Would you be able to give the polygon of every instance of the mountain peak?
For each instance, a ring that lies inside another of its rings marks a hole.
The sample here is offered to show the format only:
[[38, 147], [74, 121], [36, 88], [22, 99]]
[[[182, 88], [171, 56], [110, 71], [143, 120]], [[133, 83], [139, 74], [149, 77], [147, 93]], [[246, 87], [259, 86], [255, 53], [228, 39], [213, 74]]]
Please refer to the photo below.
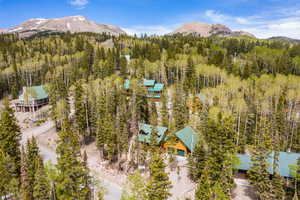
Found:
[[69, 19], [81, 21], [87, 21], [87, 18], [83, 16], [79, 15], [75, 15], [77, 16], [71, 16], [60, 18], [55, 18], [58, 20], [65, 19]]
[[87, 19], [87, 18], [83, 16], [78, 15], [76, 16], [70, 16], [59, 18], [48, 19], [40, 18], [36, 18], [30, 19], [14, 27], [5, 30], [4, 32], [8, 33], [12, 33], [17, 32], [22, 37], [27, 37], [44, 31], [57, 32], [68, 32], [75, 33], [82, 32], [105, 33], [109, 34], [114, 35], [126, 34], [122, 29], [113, 25], [109, 25], [96, 23]]
[[198, 35], [202, 37], [208, 37], [213, 35], [224, 36], [244, 36], [255, 37], [255, 36], [249, 33], [241, 31], [233, 31], [229, 28], [226, 26], [222, 24], [210, 24], [199, 22], [189, 22], [185, 24], [183, 24], [183, 25], [172, 32], [170, 33], [171, 35], [174, 34], [180, 33], [186, 35], [191, 34]]

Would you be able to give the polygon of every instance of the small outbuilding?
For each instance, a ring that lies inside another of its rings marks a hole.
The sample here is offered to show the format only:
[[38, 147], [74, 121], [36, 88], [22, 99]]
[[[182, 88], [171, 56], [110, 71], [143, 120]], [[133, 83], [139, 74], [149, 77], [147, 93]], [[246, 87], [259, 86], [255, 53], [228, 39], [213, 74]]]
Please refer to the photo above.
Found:
[[23, 87], [22, 93], [19, 97], [18, 101], [15, 105], [17, 111], [20, 112], [30, 112], [38, 110], [41, 107], [48, 104], [49, 102], [49, 98], [48, 94], [44, 88], [44, 86], [40, 85], [41, 86]]

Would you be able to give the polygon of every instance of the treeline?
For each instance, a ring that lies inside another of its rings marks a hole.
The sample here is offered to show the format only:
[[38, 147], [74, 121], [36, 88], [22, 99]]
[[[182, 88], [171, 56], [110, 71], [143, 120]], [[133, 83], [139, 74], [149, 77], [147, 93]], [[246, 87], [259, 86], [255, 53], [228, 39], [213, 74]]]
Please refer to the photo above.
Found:
[[[102, 78], [117, 73], [123, 75], [131, 74], [136, 77], [144, 75], [161, 80], [168, 84], [184, 81], [185, 77], [183, 73], [185, 72], [189, 64], [189, 60], [193, 60], [194, 64], [203, 64], [214, 65], [244, 79], [254, 75], [259, 76], [263, 74], [290, 74], [299, 75], [300, 71], [300, 45], [275, 41], [261, 40], [245, 38], [202, 38], [190, 36], [177, 36], [154, 37], [134, 38], [127, 36], [122, 36], [117, 38], [107, 35], [103, 35], [88, 33], [81, 33], [79, 34], [62, 34], [39, 37], [27, 39], [20, 39], [15, 35], [0, 35], [0, 84], [1, 82], [0, 93], [2, 97], [5, 94], [13, 94], [15, 97], [23, 85], [32, 85], [36, 84], [47, 83], [54, 71], [59, 70], [66, 74], [67, 81], [73, 83], [77, 80], [83, 78]], [[111, 38], [114, 48], [107, 48], [101, 43]], [[126, 65], [126, 59], [119, 55], [127, 55], [131, 55], [133, 60], [129, 66]]]

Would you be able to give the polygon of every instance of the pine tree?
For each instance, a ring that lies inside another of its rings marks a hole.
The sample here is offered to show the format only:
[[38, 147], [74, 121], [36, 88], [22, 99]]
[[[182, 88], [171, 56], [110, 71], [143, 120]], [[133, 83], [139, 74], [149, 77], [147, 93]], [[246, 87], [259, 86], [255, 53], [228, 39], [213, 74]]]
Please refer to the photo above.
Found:
[[284, 184], [283, 180], [279, 173], [279, 153], [277, 150], [274, 154], [273, 170], [272, 187], [273, 191], [274, 199], [283, 200], [285, 199], [285, 195]]
[[172, 186], [167, 173], [165, 172], [166, 164], [165, 164], [163, 159], [158, 151], [156, 151], [152, 156], [149, 167], [150, 169], [150, 178], [147, 184], [146, 189], [146, 199], [149, 200], [167, 200], [171, 195], [169, 191], [169, 190]]
[[25, 156], [24, 161], [25, 159], [25, 164], [27, 180], [27, 187], [26, 189], [30, 199], [33, 199], [33, 194], [34, 186], [35, 176], [37, 172], [37, 163], [36, 163], [39, 158], [39, 149], [36, 142], [36, 139], [33, 137], [31, 140], [27, 141], [26, 149], [26, 153], [22, 155]]
[[[86, 191], [86, 195], [84, 199], [88, 200], [92, 198], [90, 197], [92, 196], [90, 187], [92, 183], [91, 176], [87, 173], [84, 174], [85, 177], [82, 179], [84, 180], [83, 187], [83, 191]], [[84, 151], [82, 160], [83, 160], [82, 164], [83, 164], [84, 169], [88, 172], [88, 161], [88, 157], [86, 151]]]
[[[234, 163], [232, 158], [236, 151], [235, 141], [236, 133], [234, 129], [234, 125], [232, 116], [227, 116], [219, 112], [216, 117], [211, 113], [204, 131], [205, 135], [205, 141], [207, 141], [208, 145], [209, 158], [212, 159], [211, 163], [215, 163], [211, 165], [212, 170], [211, 175], [211, 179], [214, 181], [220, 180], [220, 178], [225, 176], [224, 172], [228, 172], [230, 174], [226, 174], [226, 177], [230, 177], [231, 180], [227, 180], [230, 182], [233, 182], [232, 172]], [[228, 167], [228, 171], [223, 171], [223, 167]], [[213, 110], [210, 112], [214, 112]]]
[[271, 152], [267, 148], [272, 145], [271, 144], [268, 125], [266, 121], [266, 119], [262, 119], [266, 125], [264, 125], [266, 126], [259, 131], [261, 131], [261, 135], [259, 139], [258, 145], [252, 150], [252, 158], [251, 156], [252, 165], [251, 169], [247, 172], [251, 185], [253, 185], [256, 190], [258, 195], [261, 199], [270, 200], [274, 198], [273, 196], [272, 187], [272, 183], [269, 177], [269, 174], [268, 169], [269, 165], [267, 160]]
[[166, 94], [164, 93], [163, 92], [161, 99], [161, 111], [160, 109], [161, 117], [161, 125], [167, 127], [168, 127], [169, 123], [169, 114], [167, 105], [168, 103], [168, 99]]
[[85, 200], [90, 192], [90, 188], [82, 187], [82, 186], [89, 181], [87, 179], [89, 171], [80, 160], [81, 156], [80, 155], [80, 150], [79, 135], [75, 132], [71, 130], [68, 120], [64, 120], [62, 130], [59, 134], [59, 139], [58, 139], [56, 152], [58, 157], [57, 158], [57, 166], [58, 172], [56, 190], [57, 195], [58, 199], [73, 200], [71, 199]]
[[208, 200], [212, 199], [212, 187], [209, 174], [209, 169], [207, 168], [205, 168], [202, 173], [198, 183], [195, 195], [195, 199], [198, 200]]
[[6, 154], [14, 161], [15, 165], [15, 169], [14, 173], [15, 177], [19, 177], [20, 175], [20, 163], [21, 159], [20, 146], [21, 133], [15, 117], [12, 108], [10, 108], [8, 100], [4, 100], [4, 107], [2, 111], [1, 110], [0, 121], [0, 150], [5, 154]]
[[213, 189], [213, 195], [212, 195], [214, 200], [229, 200], [231, 199], [229, 195], [228, 196], [227, 192], [224, 192], [224, 186], [221, 186], [223, 185], [219, 182], [216, 182], [214, 185], [212, 191]]
[[144, 200], [146, 197], [146, 180], [144, 176], [138, 171], [136, 171], [136, 172], [128, 177], [126, 185], [126, 190], [122, 192], [122, 195], [121, 200]]
[[26, 160], [26, 153], [22, 145], [21, 158], [21, 191], [20, 193], [21, 199], [28, 200], [32, 199], [31, 198], [30, 190], [30, 186], [28, 174], [28, 168]]
[[[208, 187], [213, 190], [209, 194], [213, 198], [220, 199], [224, 198], [229, 200], [231, 193], [231, 191], [234, 185], [233, 176], [233, 167], [235, 163], [235, 158], [236, 148], [234, 144], [235, 139], [236, 135], [233, 124], [233, 120], [231, 116], [224, 115], [223, 113], [212, 110], [211, 109], [208, 120], [204, 129], [205, 137], [203, 142], [207, 141], [206, 142], [207, 150], [203, 143], [197, 147], [193, 153], [194, 157], [191, 158], [189, 162], [191, 169], [195, 169], [192, 173], [194, 180], [200, 178], [199, 182], [203, 181], [207, 185], [208, 180], [209, 178], [209, 186], [201, 185], [200, 184], [198, 190], [202, 191], [198, 193], [198, 198], [201, 199], [201, 193], [205, 193], [206, 187]], [[207, 171], [209, 168], [209, 176]], [[217, 187], [214, 189], [212, 188]], [[197, 190], [196, 195], [197, 197]]]
[[46, 174], [42, 159], [41, 157], [37, 157], [35, 161], [36, 161], [37, 168], [35, 176], [33, 192], [33, 199], [38, 200], [48, 200], [50, 199], [50, 195], [51, 189], [49, 181]]
[[98, 119], [96, 123], [96, 144], [101, 153], [103, 154], [106, 138], [106, 136], [104, 132], [102, 127], [104, 126], [105, 120], [104, 115], [105, 117], [106, 111], [106, 100], [104, 95], [103, 95], [99, 97], [98, 108]]
[[105, 122], [102, 128], [103, 130], [104, 135], [106, 135], [106, 142], [105, 140], [106, 146], [107, 158], [112, 161], [114, 157], [116, 154], [116, 147], [117, 137], [115, 129], [115, 125], [114, 122], [115, 122], [112, 116], [108, 111], [105, 115], [104, 120], [105, 118]]
[[173, 110], [172, 115], [173, 113], [174, 123], [176, 130], [180, 130], [180, 129], [184, 128], [185, 124], [188, 120], [188, 110], [186, 104], [186, 102], [181, 86], [177, 86], [175, 90], [176, 90], [173, 96], [173, 107], [172, 105]]
[[206, 164], [207, 154], [201, 141], [196, 145], [196, 146], [194, 150], [190, 156], [188, 157], [189, 165], [189, 175], [192, 181], [193, 180], [194, 182], [198, 181], [202, 174]]
[[188, 91], [189, 90], [193, 91], [194, 87], [195, 89], [196, 82], [196, 78], [195, 67], [193, 61], [191, 57], [189, 57], [188, 60], [188, 65], [185, 73], [184, 88], [184, 89]]
[[269, 173], [267, 169], [268, 167], [267, 158], [269, 154], [269, 152], [267, 151], [261, 150], [257, 150], [252, 153], [253, 154], [251, 158], [253, 165], [251, 168], [248, 172], [250, 182], [254, 187], [257, 191], [258, 196], [262, 199], [271, 200], [272, 198], [272, 194], [270, 194], [272, 187], [271, 182], [269, 178]]
[[120, 75], [124, 77], [125, 75], [126, 77], [127, 69], [127, 61], [125, 57], [126, 56], [122, 56], [120, 60]]
[[0, 151], [0, 172], [1, 176], [0, 181], [0, 196], [5, 199], [5, 197], [11, 197], [11, 196], [16, 199], [18, 194], [16, 192], [19, 188], [19, 179], [15, 177], [15, 162], [6, 154], [1, 150]]
[[74, 103], [75, 109], [75, 117], [76, 127], [80, 134], [84, 136], [85, 138], [86, 122], [86, 116], [84, 107], [83, 102], [83, 89], [81, 83], [82, 82], [76, 82], [75, 87]]

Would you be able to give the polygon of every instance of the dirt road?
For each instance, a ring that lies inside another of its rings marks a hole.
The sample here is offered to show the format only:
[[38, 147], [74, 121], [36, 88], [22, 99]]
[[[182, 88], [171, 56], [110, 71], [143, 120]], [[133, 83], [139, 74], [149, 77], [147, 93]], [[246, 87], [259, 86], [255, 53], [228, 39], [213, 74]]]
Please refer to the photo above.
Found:
[[[47, 121], [39, 126], [26, 129], [22, 131], [22, 137], [21, 144], [25, 145], [28, 139], [32, 138], [34, 136], [37, 140], [38, 145], [40, 150], [40, 154], [41, 154], [45, 162], [51, 161], [54, 164], [58, 163], [57, 162], [55, 150], [52, 145], [49, 144], [49, 140], [50, 141], [54, 142], [57, 137], [56, 131], [55, 130], [55, 126], [54, 122], [50, 121]], [[109, 179], [106, 179], [104, 174], [100, 172], [102, 171], [100, 167], [96, 167], [92, 169], [94, 174], [102, 181], [103, 186], [107, 189], [107, 193], [105, 197], [105, 199], [110, 200], [118, 200], [121, 198], [122, 188], [117, 184], [113, 182]]]

